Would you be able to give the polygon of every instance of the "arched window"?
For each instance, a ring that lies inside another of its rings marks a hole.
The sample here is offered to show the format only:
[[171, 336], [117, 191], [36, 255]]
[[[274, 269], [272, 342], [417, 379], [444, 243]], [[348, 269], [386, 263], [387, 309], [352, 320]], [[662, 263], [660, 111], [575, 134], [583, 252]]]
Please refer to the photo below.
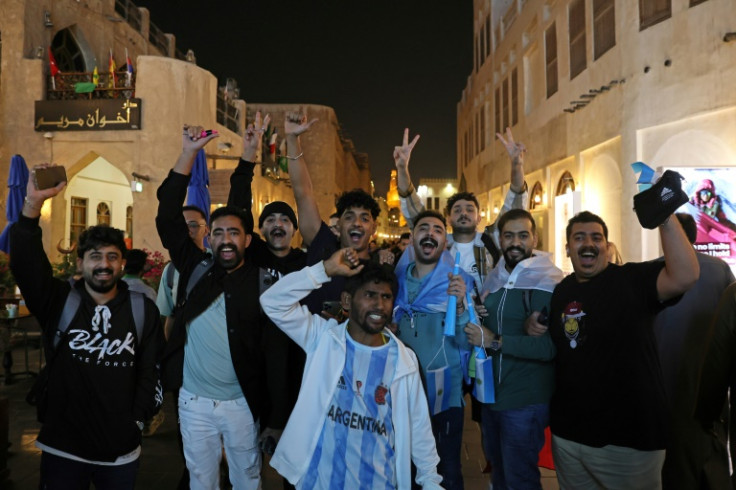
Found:
[[111, 221], [110, 208], [107, 203], [100, 202], [97, 207], [97, 225], [110, 225]]
[[557, 196], [566, 194], [569, 191], [575, 191], [575, 182], [570, 172], [569, 171], [565, 171], [558, 181], [557, 190], [555, 195]]
[[534, 185], [530, 197], [530, 208], [532, 211], [543, 204], [543, 193], [544, 195], [543, 189], [541, 184], [538, 180]]
[[128, 206], [126, 209], [126, 233], [127, 237], [132, 239], [133, 237], [133, 210], [132, 206]]
[[61, 72], [83, 72], [87, 71], [83, 54], [73, 32], [69, 28], [58, 31], [51, 43], [51, 48], [58, 67]]

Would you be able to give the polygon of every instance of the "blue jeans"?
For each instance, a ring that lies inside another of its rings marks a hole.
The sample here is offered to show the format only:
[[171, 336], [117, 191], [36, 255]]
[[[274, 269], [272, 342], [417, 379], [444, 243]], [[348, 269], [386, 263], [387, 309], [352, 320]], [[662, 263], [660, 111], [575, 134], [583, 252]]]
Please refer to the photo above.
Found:
[[544, 430], [549, 420], [549, 404], [530, 405], [517, 409], [495, 411], [490, 408], [494, 405], [485, 404], [482, 413], [482, 422], [488, 436], [492, 470], [491, 478], [494, 490], [519, 489], [530, 489], [541, 490], [540, 473], [538, 467], [538, 455], [545, 443]]
[[462, 407], [453, 407], [431, 417], [432, 428], [438, 454], [440, 458], [440, 462], [437, 468], [438, 473], [443, 477], [442, 488], [449, 490], [463, 490], [463, 479], [461, 469], [461, 454], [464, 418], [464, 411]]
[[135, 486], [135, 481], [139, 465], [139, 459], [123, 465], [113, 466], [91, 464], [69, 459], [42, 451], [40, 470], [40, 483], [39, 488], [51, 490], [76, 490], [89, 488], [92, 482], [96, 489], [113, 490], [132, 490]]

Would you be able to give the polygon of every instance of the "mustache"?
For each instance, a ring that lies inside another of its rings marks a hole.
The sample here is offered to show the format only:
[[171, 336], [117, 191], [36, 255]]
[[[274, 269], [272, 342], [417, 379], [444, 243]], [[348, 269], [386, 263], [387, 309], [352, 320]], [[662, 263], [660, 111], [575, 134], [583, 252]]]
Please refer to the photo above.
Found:
[[275, 236], [277, 233], [282, 234], [286, 234], [285, 230], [281, 228], [275, 228], [270, 232], [270, 236]]
[[597, 248], [590, 246], [584, 246], [579, 249], [578, 254], [581, 255], [585, 253], [592, 253], [596, 256], [600, 255], [599, 254], [599, 250]]
[[439, 245], [437, 241], [430, 237], [426, 237], [419, 242], [420, 246], [423, 246], [427, 244], [437, 247]]
[[517, 246], [511, 246], [504, 250], [504, 253], [507, 253], [513, 251], [517, 251], [523, 254], [523, 253], [527, 252], [522, 248]]

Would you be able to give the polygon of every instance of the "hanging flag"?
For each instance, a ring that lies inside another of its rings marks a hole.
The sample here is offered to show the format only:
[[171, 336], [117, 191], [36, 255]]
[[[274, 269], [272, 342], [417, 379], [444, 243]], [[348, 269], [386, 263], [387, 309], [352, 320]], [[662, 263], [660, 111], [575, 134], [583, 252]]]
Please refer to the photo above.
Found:
[[96, 88], [99, 84], [99, 78], [98, 69], [95, 65], [93, 72], [92, 79], [92, 81]]
[[126, 87], [131, 87], [132, 85], [133, 70], [133, 66], [130, 58], [128, 54], [127, 48], [125, 48], [126, 64]]
[[117, 87], [116, 86], [115, 73], [116, 67], [115, 62], [113, 58], [113, 54], [112, 49], [110, 49], [109, 64], [109, 76], [108, 87], [113, 88]]
[[56, 62], [50, 46], [49, 46], [48, 50], [50, 70], [51, 75], [52, 89], [56, 91], [55, 81], [55, 77], [60, 71]]
[[277, 129], [274, 129], [269, 142], [269, 151], [272, 156], [275, 155], [276, 149], [277, 137], [278, 139]]

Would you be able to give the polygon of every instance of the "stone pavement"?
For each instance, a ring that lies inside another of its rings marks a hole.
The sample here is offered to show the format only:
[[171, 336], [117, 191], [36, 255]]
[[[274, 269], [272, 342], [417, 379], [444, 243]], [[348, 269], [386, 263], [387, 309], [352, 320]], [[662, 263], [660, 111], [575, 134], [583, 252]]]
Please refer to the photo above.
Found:
[[[10, 443], [8, 459], [9, 476], [7, 481], [0, 480], [0, 489], [15, 490], [38, 489], [38, 471], [41, 452], [33, 445], [40, 426], [35, 419], [35, 408], [26, 404], [24, 398], [33, 381], [32, 377], [16, 376], [13, 384], [0, 386], [0, 398], [5, 397], [9, 398], [9, 439]], [[173, 398], [168, 393], [164, 404], [165, 420], [153, 436], [144, 438], [142, 450], [141, 465], [136, 484], [136, 488], [162, 490], [175, 489], [182, 471], [183, 463], [180, 458], [176, 438], [176, 419], [173, 409]], [[463, 471], [466, 490], [484, 490], [489, 488], [489, 477], [481, 472], [486, 463], [481, 453], [479, 427], [470, 420], [468, 407], [464, 432]], [[263, 479], [263, 490], [282, 490], [281, 477], [264, 462]], [[542, 470], [542, 482], [544, 490], [558, 490], [558, 486], [554, 471]], [[23, 370], [25, 360], [22, 346], [16, 346], [13, 351], [14, 371]], [[33, 345], [29, 351], [30, 370], [38, 371], [39, 353], [37, 347]]]

